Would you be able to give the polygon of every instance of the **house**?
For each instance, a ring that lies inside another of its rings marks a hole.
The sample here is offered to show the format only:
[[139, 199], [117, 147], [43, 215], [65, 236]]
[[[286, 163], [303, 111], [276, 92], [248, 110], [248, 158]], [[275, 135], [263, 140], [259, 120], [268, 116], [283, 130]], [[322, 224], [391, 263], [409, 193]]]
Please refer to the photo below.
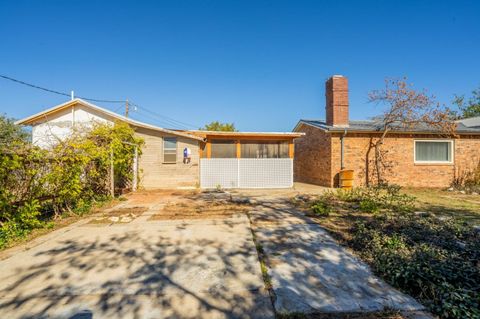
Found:
[[[293, 175], [294, 139], [303, 135], [303, 133], [282, 133], [184, 131], [167, 129], [134, 120], [110, 111], [81, 99], [74, 99], [18, 121], [17, 124], [32, 126], [32, 143], [40, 147], [48, 148], [71, 135], [74, 130], [88, 129], [95, 123], [113, 123], [119, 121], [128, 123], [145, 142], [142, 149], [142, 154], [138, 161], [138, 170], [141, 188], [163, 188], [194, 187], [211, 188], [215, 187], [230, 188], [287, 188], [293, 186]], [[184, 162], [183, 153], [187, 147], [190, 151], [190, 159]]]
[[[375, 180], [373, 160], [375, 152], [370, 149], [371, 141], [377, 139], [381, 136], [379, 123], [374, 120], [353, 121], [349, 119], [348, 79], [343, 76], [333, 76], [326, 81], [325, 89], [326, 101], [326, 120], [300, 120], [293, 131], [306, 134], [295, 141], [295, 181], [310, 183], [331, 187], [339, 185], [339, 174], [342, 169], [354, 170], [354, 186], [364, 185]], [[480, 117], [457, 121], [457, 137], [447, 137], [440, 132], [427, 127], [418, 126], [414, 129], [398, 129], [388, 133], [381, 149], [385, 151], [386, 167], [384, 177], [388, 182], [404, 186], [423, 187], [447, 187], [456, 179], [478, 166], [480, 158]]]

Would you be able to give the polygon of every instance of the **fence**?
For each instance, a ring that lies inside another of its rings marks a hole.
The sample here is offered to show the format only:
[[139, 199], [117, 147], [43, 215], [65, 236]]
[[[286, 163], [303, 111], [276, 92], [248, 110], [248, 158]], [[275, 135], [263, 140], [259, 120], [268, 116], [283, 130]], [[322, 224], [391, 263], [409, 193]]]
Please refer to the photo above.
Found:
[[203, 158], [200, 162], [200, 184], [201, 188], [214, 188], [218, 187], [227, 188], [289, 188], [293, 186], [293, 160], [290, 158], [264, 158], [260, 159], [248, 158], [219, 158], [209, 159]]

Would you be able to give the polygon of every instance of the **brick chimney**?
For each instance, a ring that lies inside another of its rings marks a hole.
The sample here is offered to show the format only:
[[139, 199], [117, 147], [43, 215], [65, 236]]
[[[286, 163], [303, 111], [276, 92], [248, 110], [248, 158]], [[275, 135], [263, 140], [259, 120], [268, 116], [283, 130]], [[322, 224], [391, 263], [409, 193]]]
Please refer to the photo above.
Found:
[[325, 85], [326, 103], [326, 124], [331, 126], [344, 127], [348, 127], [349, 123], [349, 112], [348, 89], [348, 80], [346, 77], [339, 75], [334, 75], [327, 80]]

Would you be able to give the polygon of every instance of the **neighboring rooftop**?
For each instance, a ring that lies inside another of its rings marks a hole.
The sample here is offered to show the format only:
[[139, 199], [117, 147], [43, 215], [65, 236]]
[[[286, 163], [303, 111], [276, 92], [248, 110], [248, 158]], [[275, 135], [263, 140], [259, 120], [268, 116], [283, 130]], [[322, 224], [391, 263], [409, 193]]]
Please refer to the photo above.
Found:
[[465, 126], [469, 128], [479, 128], [480, 130], [480, 116], [476, 116], [478, 117], [473, 117], [460, 120], [461, 123]]

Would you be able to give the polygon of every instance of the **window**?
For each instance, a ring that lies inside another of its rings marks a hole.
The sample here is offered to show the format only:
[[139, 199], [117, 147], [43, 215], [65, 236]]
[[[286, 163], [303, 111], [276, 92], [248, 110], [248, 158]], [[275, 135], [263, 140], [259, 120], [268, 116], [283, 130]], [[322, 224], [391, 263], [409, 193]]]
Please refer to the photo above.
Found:
[[289, 158], [289, 143], [285, 141], [245, 141], [241, 143], [241, 157], [244, 158]]
[[231, 140], [212, 140], [211, 143], [211, 158], [236, 158], [236, 145], [235, 141]]
[[177, 161], [177, 139], [175, 138], [167, 137], [163, 139], [163, 162], [166, 163], [176, 163]]
[[453, 142], [449, 140], [416, 140], [414, 145], [415, 155], [415, 163], [453, 163]]

